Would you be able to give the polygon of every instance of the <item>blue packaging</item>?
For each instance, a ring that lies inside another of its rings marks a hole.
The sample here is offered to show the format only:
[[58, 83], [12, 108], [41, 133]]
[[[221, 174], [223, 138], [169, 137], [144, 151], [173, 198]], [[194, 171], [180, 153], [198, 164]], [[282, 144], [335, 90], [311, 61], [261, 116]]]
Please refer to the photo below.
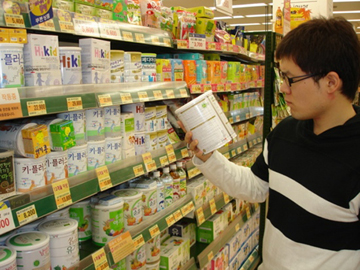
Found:
[[199, 53], [186, 53], [182, 54], [174, 54], [174, 58], [178, 59], [189, 60], [204, 60], [204, 55]]
[[184, 73], [183, 60], [181, 59], [170, 59], [171, 63], [172, 71], [171, 73], [172, 77], [172, 81], [184, 81]]
[[206, 84], [207, 82], [207, 65], [206, 60], [196, 60], [196, 83], [199, 84]]

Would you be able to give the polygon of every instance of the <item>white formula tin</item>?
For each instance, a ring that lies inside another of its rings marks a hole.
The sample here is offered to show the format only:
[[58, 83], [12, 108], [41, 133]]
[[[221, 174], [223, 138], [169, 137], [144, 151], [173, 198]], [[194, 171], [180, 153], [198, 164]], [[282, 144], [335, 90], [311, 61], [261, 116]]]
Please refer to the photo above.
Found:
[[105, 137], [105, 127], [104, 129], [105, 124], [104, 109], [102, 108], [93, 108], [95, 109], [90, 109], [86, 110], [86, 136], [88, 141], [91, 140], [103, 140]]
[[146, 270], [160, 270], [160, 259], [159, 261], [152, 263], [146, 264]]
[[39, 218], [41, 219], [38, 219], [18, 228], [16, 231], [16, 233], [28, 232], [33, 231], [37, 231], [38, 229], [38, 225], [44, 221], [44, 218]]
[[158, 139], [157, 132], [152, 132], [154, 133], [146, 133], [145, 136], [145, 140], [146, 152], [150, 152], [157, 149], [158, 147]]
[[133, 113], [134, 117], [134, 131], [137, 132], [144, 132], [145, 130], [145, 104], [142, 102], [138, 103], [128, 104], [122, 106], [122, 111], [125, 112], [129, 113]]
[[73, 121], [74, 132], [75, 134], [76, 145], [81, 145], [86, 143], [85, 132], [85, 111], [81, 110], [82, 111], [74, 111], [57, 114], [57, 117], [61, 118], [65, 120], [69, 120]]
[[125, 64], [129, 64], [130, 63], [134, 64], [135, 63], [139, 63], [141, 68], [141, 52], [133, 52], [129, 51], [124, 53], [124, 60]]
[[61, 209], [54, 212], [46, 216], [45, 219], [46, 220], [54, 219], [65, 218], [67, 219], [70, 218], [69, 211], [69, 207], [68, 207]]
[[21, 193], [30, 191], [36, 188], [45, 186], [47, 182], [46, 177], [46, 160], [45, 156], [36, 159], [30, 158], [14, 158], [15, 169], [16, 185], [17, 191]]
[[68, 151], [61, 151], [57, 152], [52, 152], [46, 155], [46, 168], [47, 180], [47, 184], [51, 184], [56, 181], [64, 179], [69, 177], [68, 172]]
[[137, 270], [145, 270], [146, 268], [146, 254], [145, 245], [144, 245], [139, 248], [126, 257], [126, 269]]
[[1, 201], [7, 198], [16, 194], [16, 181], [15, 176], [14, 155], [14, 151], [12, 150], [0, 149], [0, 170], [1, 174], [0, 179], [0, 199]]
[[130, 183], [130, 188], [136, 189], [137, 190], [143, 192], [142, 198], [142, 202], [144, 215], [144, 219], [145, 219], [153, 215], [157, 212], [157, 185], [155, 181], [142, 180], [138, 180]]
[[120, 136], [118, 137], [109, 137], [105, 139], [105, 165], [110, 164], [122, 159], [122, 137]]
[[111, 50], [110, 53], [110, 65], [111, 79], [111, 83], [120, 83], [124, 82], [124, 51], [120, 50]]
[[128, 83], [137, 82], [141, 82], [142, 78], [141, 73], [140, 75], [126, 76], [124, 76], [124, 82]]
[[199, 142], [198, 147], [206, 154], [215, 150], [221, 147], [236, 137], [235, 133], [222, 110], [218, 104], [211, 91], [208, 91], [189, 102], [175, 111], [175, 112], [184, 125], [187, 130], [191, 130], [193, 134], [193, 139], [197, 139]]
[[75, 204], [70, 206], [69, 208], [69, 212], [70, 218], [77, 220], [78, 224], [78, 232], [79, 242], [82, 242], [91, 239], [91, 214], [90, 199], [86, 200], [84, 200]]
[[142, 222], [143, 218], [143, 214], [142, 197], [143, 193], [141, 191], [124, 189], [125, 190], [117, 190], [112, 192], [112, 194], [121, 198], [124, 202], [124, 218], [125, 228], [128, 229]]
[[154, 53], [142, 53], [141, 56], [142, 69], [144, 70], [149, 69], [155, 69], [156, 71], [156, 56], [158, 56]]
[[158, 235], [146, 242], [145, 246], [146, 250], [146, 263], [154, 263], [160, 260], [160, 234]]
[[69, 177], [71, 177], [87, 171], [87, 147], [88, 149], [87, 142], [86, 144], [78, 146], [73, 147], [69, 149], [68, 150], [68, 163]]
[[24, 72], [23, 49], [23, 44], [9, 43], [0, 43], [0, 73], [1, 77], [0, 84], [0, 88], [21, 87], [25, 85], [24, 76]]
[[0, 269], [5, 270], [15, 270], [17, 269], [16, 258], [16, 252], [12, 247], [0, 246]]
[[73, 266], [77, 264], [80, 260], [80, 258], [78, 254], [74, 254], [76, 255], [61, 256], [57, 257], [51, 257], [51, 263], [52, 269], [69, 269]]
[[34, 123], [29, 123], [23, 124], [17, 123], [5, 122], [0, 124], [0, 147], [6, 149], [11, 149], [15, 151], [13, 152], [17, 155], [25, 157], [26, 155], [23, 142], [21, 130], [36, 126], [36, 124]]
[[60, 47], [59, 50], [60, 55], [60, 59], [62, 78], [62, 83], [63, 85], [72, 84], [82, 84], [82, 79], [81, 56], [81, 48], [77, 47]]
[[146, 153], [145, 135], [145, 133], [135, 133], [134, 135], [134, 139], [135, 155], [141, 155], [145, 153]]
[[50, 258], [50, 250], [49, 246], [50, 236], [43, 232], [34, 232], [26, 232], [15, 235], [6, 240], [6, 245], [15, 249], [17, 254], [16, 258], [17, 264], [17, 269], [19, 270], [50, 269], [51, 265]]
[[124, 229], [124, 209], [123, 211], [124, 203], [122, 199], [111, 196], [103, 198], [96, 204], [91, 204], [91, 216], [92, 236], [92, 240], [96, 245], [100, 246], [104, 246], [106, 243], [122, 233], [123, 233]]
[[105, 122], [105, 136], [108, 137], [116, 137], [121, 135], [121, 121], [120, 117], [121, 113], [119, 104], [116, 106], [112, 106], [106, 107], [104, 108], [105, 116], [104, 120]]
[[87, 170], [90, 170], [95, 169], [101, 166], [105, 165], [105, 140], [102, 140], [98, 141], [89, 141], [87, 145], [87, 160], [88, 158], [87, 165]]

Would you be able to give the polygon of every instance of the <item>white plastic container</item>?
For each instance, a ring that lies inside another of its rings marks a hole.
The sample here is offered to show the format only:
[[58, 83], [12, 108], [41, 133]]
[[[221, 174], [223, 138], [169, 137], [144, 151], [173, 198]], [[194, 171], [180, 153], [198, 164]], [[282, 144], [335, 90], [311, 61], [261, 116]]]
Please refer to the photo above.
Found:
[[92, 236], [92, 240], [96, 245], [100, 246], [104, 246], [106, 243], [122, 233], [123, 233], [124, 229], [124, 201], [118, 198], [111, 196], [103, 198], [96, 204], [91, 204], [91, 220]]
[[30, 191], [36, 188], [42, 187], [46, 185], [47, 181], [46, 180], [46, 160], [45, 156], [36, 159], [30, 158], [14, 158], [15, 169], [16, 185], [17, 191], [21, 193]]
[[160, 177], [160, 172], [158, 171], [154, 171], [154, 175], [153, 180], [156, 182], [157, 186], [157, 212], [159, 212], [165, 209], [165, 188], [163, 183]]
[[98, 141], [89, 141], [87, 145], [87, 160], [88, 158], [87, 165], [87, 170], [90, 170], [95, 169], [101, 166], [105, 165], [105, 140], [102, 140]]
[[122, 159], [122, 137], [120, 136], [118, 137], [109, 137], [105, 139], [105, 164], [110, 164]]
[[120, 50], [111, 50], [110, 53], [110, 61], [111, 83], [120, 83], [124, 82], [124, 51]]
[[145, 131], [145, 106], [143, 102], [141, 102], [139, 103], [127, 104], [122, 106], [122, 112], [133, 113], [134, 117], [134, 130], [136, 133]]
[[69, 120], [73, 121], [73, 125], [74, 129], [76, 144], [77, 146], [82, 145], [86, 143], [85, 130], [85, 111], [81, 110], [82, 111], [71, 111], [63, 113], [57, 114], [57, 117], [61, 118], [65, 120]]
[[146, 153], [146, 145], [145, 141], [146, 135], [145, 133], [135, 133], [134, 135], [134, 139], [135, 155], [141, 155], [145, 153]]
[[146, 257], [145, 244], [138, 249], [136, 250], [126, 257], [126, 269], [137, 270], [145, 270], [146, 268]]
[[117, 190], [112, 192], [114, 195], [119, 197], [123, 199], [124, 203], [124, 218], [125, 228], [127, 229], [131, 228], [131, 227], [141, 223], [143, 219], [143, 215], [142, 198], [143, 193], [140, 191], [123, 189], [125, 190]]
[[0, 246], [0, 269], [5, 270], [15, 270], [17, 269], [16, 260], [16, 252], [12, 247]]
[[93, 140], [103, 140], [105, 137], [105, 127], [104, 129], [105, 124], [104, 109], [102, 108], [93, 108], [95, 109], [90, 109], [86, 110], [86, 137], [88, 141]]
[[161, 247], [160, 238], [160, 234], [158, 235], [146, 242], [145, 246], [146, 250], [146, 263], [154, 263], [160, 260], [160, 252]]
[[62, 76], [62, 83], [63, 85], [72, 84], [81, 84], [82, 82], [82, 78], [81, 55], [81, 50], [83, 50], [79, 47], [59, 47], [60, 59], [61, 70]]
[[50, 269], [51, 265], [50, 258], [50, 250], [49, 245], [50, 237], [46, 233], [33, 231], [35, 232], [26, 232], [15, 235], [11, 237], [6, 241], [6, 245], [13, 248], [17, 253], [17, 269], [20, 270], [46, 269]]
[[73, 147], [69, 149], [68, 150], [68, 163], [69, 177], [71, 177], [87, 171], [87, 142], [86, 144], [78, 146]]
[[24, 71], [23, 48], [23, 44], [11, 43], [1, 43], [0, 46], [0, 75], [1, 73], [0, 88], [21, 87], [25, 85], [24, 76]]
[[5, 246], [6, 244], [6, 240], [17, 233], [17, 230], [13, 230], [11, 231], [1, 235], [0, 238], [0, 246]]
[[142, 198], [142, 202], [144, 214], [144, 219], [148, 218], [155, 214], [157, 211], [157, 185], [155, 181], [142, 180], [138, 180], [130, 183], [130, 188], [132, 188], [142, 192], [143, 193]]
[[191, 130], [193, 134], [193, 139], [197, 139], [199, 141], [198, 148], [202, 150], [206, 154], [215, 150], [223, 146], [234, 138], [236, 138], [236, 135], [233, 129], [213, 95], [211, 91], [207, 91], [178, 109], [175, 112], [184, 125], [187, 130]]
[[87, 199], [70, 206], [69, 208], [69, 212], [70, 218], [77, 220], [78, 224], [78, 232], [79, 242], [82, 242], [91, 239], [92, 232], [91, 231], [91, 212], [90, 199]]
[[53, 182], [61, 180], [69, 177], [68, 174], [68, 153], [69, 152], [65, 151], [57, 152], [52, 152], [46, 155], [46, 168], [47, 180], [47, 184], [52, 184]]
[[152, 263], [148, 264], [147, 262], [146, 266], [146, 270], [160, 270], [160, 259], [159, 261]]
[[7, 198], [16, 194], [16, 182], [15, 177], [14, 156], [14, 151], [12, 150], [0, 149], [0, 171], [2, 175], [1, 174], [0, 185], [0, 201], [1, 201]]
[[112, 106], [106, 107], [104, 108], [105, 116], [105, 120], [104, 118], [105, 124], [105, 136], [108, 137], [116, 137], [121, 135], [121, 124], [120, 113], [121, 115], [120, 106], [118, 105], [116, 106]]
[[16, 155], [26, 157], [26, 155], [22, 138], [21, 130], [36, 126], [36, 123], [32, 123], [20, 124], [18, 123], [5, 122], [0, 124], [0, 147], [6, 149], [12, 149]]

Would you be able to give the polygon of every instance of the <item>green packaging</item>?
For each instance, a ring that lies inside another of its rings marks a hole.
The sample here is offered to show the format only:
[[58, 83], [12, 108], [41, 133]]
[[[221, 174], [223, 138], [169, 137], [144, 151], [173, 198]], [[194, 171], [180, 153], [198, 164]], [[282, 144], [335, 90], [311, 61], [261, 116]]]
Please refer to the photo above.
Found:
[[73, 124], [74, 123], [70, 120], [63, 120], [63, 121], [56, 123], [50, 125], [50, 130], [52, 141], [53, 148], [54, 150], [63, 151], [73, 147], [76, 146], [75, 135]]
[[116, 20], [122, 22], [126, 22], [132, 24], [138, 25], [142, 25], [140, 7], [141, 6], [134, 1], [128, 0], [129, 1], [123, 0], [113, 0], [113, 20]]
[[95, 10], [95, 16], [100, 18], [108, 20], [112, 20], [112, 13], [113, 15], [112, 11], [106, 10], [107, 9], [97, 8]]
[[112, 11], [113, 9], [113, 0], [95, 0], [95, 3], [94, 4], [96, 8], [99, 8]]
[[216, 27], [215, 22], [213, 19], [199, 18], [197, 18], [196, 21], [196, 25], [195, 27], [196, 33], [206, 35], [206, 41], [210, 42], [214, 42], [215, 31]]
[[87, 5], [80, 3], [75, 2], [75, 12], [83, 15], [94, 16], [95, 14], [96, 8], [92, 6], [88, 5]]
[[73, 1], [63, 0], [54, 0], [53, 3], [53, 8], [55, 8], [71, 12], [74, 12], [74, 3]]

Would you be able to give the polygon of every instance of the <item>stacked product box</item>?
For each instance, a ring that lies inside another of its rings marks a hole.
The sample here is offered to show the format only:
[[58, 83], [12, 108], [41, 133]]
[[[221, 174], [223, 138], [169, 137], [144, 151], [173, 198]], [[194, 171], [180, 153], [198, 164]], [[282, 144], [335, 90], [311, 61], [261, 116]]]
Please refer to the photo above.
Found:
[[190, 246], [194, 245], [196, 241], [196, 224], [194, 223], [183, 220], [181, 220], [175, 224], [168, 229], [171, 236], [186, 238], [188, 238], [190, 241]]
[[142, 74], [142, 73], [141, 52], [125, 52], [124, 55], [124, 68], [125, 66], [124, 73], [124, 81], [127, 82], [141, 82]]
[[161, 244], [160, 269], [169, 270], [173, 270], [181, 268], [185, 264], [190, 260], [190, 239], [186, 238], [172, 236]]
[[142, 74], [142, 81], [145, 82], [155, 82], [157, 78], [156, 77], [156, 54], [154, 53], [143, 53], [141, 54]]

